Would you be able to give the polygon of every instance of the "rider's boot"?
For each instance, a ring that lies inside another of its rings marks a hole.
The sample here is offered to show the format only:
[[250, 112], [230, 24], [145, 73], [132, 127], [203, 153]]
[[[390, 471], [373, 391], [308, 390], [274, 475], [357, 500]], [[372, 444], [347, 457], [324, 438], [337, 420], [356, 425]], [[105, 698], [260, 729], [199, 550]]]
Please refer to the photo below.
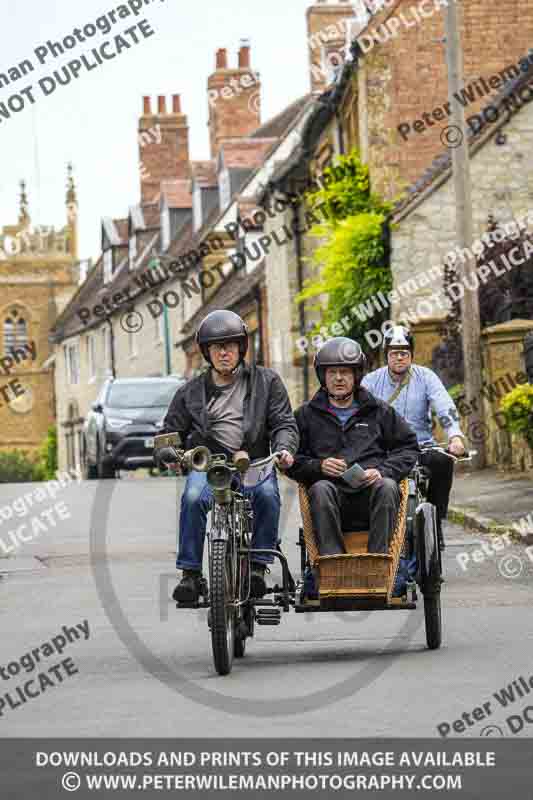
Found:
[[267, 590], [265, 578], [266, 565], [259, 562], [252, 562], [251, 568], [250, 585], [250, 595], [256, 598], [260, 598], [264, 596]]
[[182, 579], [176, 587], [172, 596], [175, 601], [179, 603], [194, 603], [198, 601], [200, 595], [207, 595], [207, 584], [205, 578], [204, 579], [200, 570], [183, 570]]

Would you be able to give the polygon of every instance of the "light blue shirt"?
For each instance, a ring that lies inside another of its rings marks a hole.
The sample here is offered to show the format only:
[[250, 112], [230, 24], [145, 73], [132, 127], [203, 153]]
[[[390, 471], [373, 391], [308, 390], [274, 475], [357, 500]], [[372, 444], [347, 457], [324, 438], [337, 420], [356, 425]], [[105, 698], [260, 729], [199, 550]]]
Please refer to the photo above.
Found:
[[[411, 380], [401, 391], [392, 404], [393, 408], [404, 418], [416, 433], [419, 444], [423, 442], [434, 442], [431, 426], [431, 408], [435, 412], [440, 423], [449, 439], [455, 435], [464, 438], [459, 425], [459, 417], [455, 404], [437, 375], [427, 367], [411, 365]], [[361, 385], [377, 398], [387, 402], [399, 384], [391, 379], [388, 367], [382, 367], [364, 376]]]

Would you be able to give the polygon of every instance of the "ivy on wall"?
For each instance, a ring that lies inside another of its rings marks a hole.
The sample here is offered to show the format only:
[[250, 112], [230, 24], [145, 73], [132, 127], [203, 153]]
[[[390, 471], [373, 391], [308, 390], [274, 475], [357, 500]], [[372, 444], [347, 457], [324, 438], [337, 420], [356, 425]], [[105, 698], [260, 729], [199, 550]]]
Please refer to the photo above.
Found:
[[[357, 151], [353, 150], [350, 154], [338, 158], [336, 163], [323, 172], [323, 188], [305, 195], [306, 207], [316, 216], [320, 215], [328, 221], [315, 224], [308, 234], [320, 241], [312, 256], [306, 259], [313, 267], [313, 276], [305, 282], [304, 288], [295, 299], [297, 303], [316, 300], [307, 307], [320, 313], [320, 321], [316, 327], [329, 326], [344, 319], [350, 322], [345, 334], [365, 345], [363, 335], [368, 326], [353, 315], [353, 309], [380, 291], [386, 294], [393, 286], [388, 256], [387, 220], [393, 207], [371, 191], [368, 167], [362, 163]], [[372, 327], [378, 327], [386, 317], [384, 312], [380, 312], [372, 318]], [[323, 295], [327, 295], [327, 303], [323, 304]]]

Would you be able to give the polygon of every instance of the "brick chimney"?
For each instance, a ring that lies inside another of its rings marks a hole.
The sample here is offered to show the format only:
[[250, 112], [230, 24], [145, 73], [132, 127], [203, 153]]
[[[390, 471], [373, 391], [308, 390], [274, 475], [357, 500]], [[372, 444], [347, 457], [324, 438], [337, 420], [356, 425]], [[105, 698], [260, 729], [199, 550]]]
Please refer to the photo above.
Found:
[[180, 95], [172, 95], [172, 111], [167, 111], [166, 96], [157, 97], [157, 113], [155, 109], [155, 104], [150, 97], [143, 97], [143, 114], [140, 118], [138, 132], [141, 187], [141, 203], [152, 202], [159, 193], [161, 180], [190, 177], [189, 156], [189, 135], [187, 117], [181, 111]]
[[354, 20], [354, 5], [357, 13], [358, 8], [353, 0], [317, 0], [307, 11], [307, 24], [311, 85], [312, 91], [322, 93], [331, 82], [334, 68], [342, 64], [344, 58], [348, 35]]
[[228, 57], [226, 49], [219, 49], [216, 54], [216, 69], [208, 79], [209, 130], [211, 153], [211, 158], [215, 158], [223, 141], [227, 139], [246, 137], [261, 125], [261, 87], [259, 75], [251, 69], [250, 43], [242, 39], [236, 67], [228, 67]]

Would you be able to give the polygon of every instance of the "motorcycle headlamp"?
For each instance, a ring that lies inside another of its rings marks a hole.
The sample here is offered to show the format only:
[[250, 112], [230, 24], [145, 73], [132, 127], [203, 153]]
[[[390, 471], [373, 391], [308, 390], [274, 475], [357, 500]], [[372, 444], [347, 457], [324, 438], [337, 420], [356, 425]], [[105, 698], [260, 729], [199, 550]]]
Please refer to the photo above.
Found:
[[230, 488], [232, 480], [232, 471], [227, 465], [220, 463], [210, 467], [207, 472], [207, 481], [212, 488], [219, 491], [226, 490]]

